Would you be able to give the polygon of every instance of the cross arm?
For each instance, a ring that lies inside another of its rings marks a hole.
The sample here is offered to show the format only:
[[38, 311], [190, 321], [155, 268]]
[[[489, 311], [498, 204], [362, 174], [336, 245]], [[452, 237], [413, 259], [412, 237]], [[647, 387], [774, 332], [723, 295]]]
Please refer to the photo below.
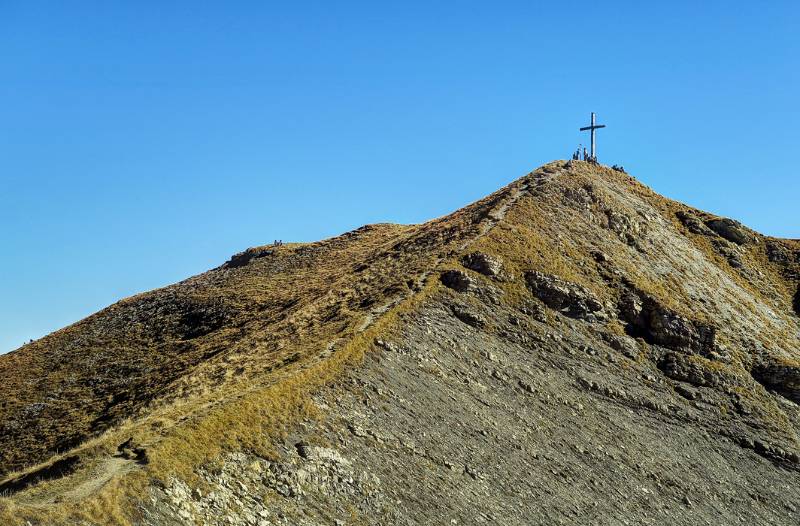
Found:
[[605, 125], [597, 125], [593, 126], [579, 128], [581, 129], [578, 131], [583, 131], [595, 129], [604, 128], [607, 126]]

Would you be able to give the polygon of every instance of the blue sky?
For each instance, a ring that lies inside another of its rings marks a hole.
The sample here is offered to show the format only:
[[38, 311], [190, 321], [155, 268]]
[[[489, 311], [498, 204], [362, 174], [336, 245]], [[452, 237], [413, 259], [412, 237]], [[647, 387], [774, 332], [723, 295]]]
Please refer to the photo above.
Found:
[[370, 222], [418, 222], [447, 213], [490, 192], [550, 160], [564, 158], [584, 139], [577, 130], [594, 110], [608, 127], [597, 134], [600, 161], [620, 164], [658, 192], [720, 214], [732, 216], [767, 234], [800, 238], [798, 155], [800, 73], [799, 2], [290, 2], [49, 2], [2, 0], [0, 12], [0, 353], [75, 321], [123, 297], [174, 282], [220, 264], [237, 251], [274, 240], [309, 241], [332, 236]]

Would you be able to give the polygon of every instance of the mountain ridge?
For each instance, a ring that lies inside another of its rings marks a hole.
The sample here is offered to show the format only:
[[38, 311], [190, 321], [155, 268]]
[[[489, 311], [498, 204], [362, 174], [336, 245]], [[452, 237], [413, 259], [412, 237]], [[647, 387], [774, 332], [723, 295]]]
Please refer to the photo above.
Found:
[[[96, 514], [114, 508], [116, 523], [165, 524], [187, 520], [169, 502], [188, 502], [181, 489], [200, 477], [198, 470], [240, 450], [273, 467], [290, 452], [332, 473], [344, 465], [323, 445], [288, 447], [284, 440], [320, 419], [320, 404], [340, 411], [315, 393], [325, 393], [379, 355], [396, 353], [398, 338], [411, 348], [431, 337], [418, 329], [426, 311], [444, 334], [467, 329], [466, 343], [480, 340], [499, 355], [517, 356], [508, 349], [529, 345], [536, 331], [562, 337], [534, 347], [564, 353], [563, 339], [579, 339], [652, 378], [644, 383], [673, 388], [678, 401], [629, 396], [588, 373], [576, 376], [575, 385], [612, 405], [633, 406], [691, 424], [679, 401], [725, 407], [725, 414], [701, 415], [718, 426], [712, 433], [789, 472], [797, 472], [798, 326], [800, 242], [764, 237], [735, 222], [662, 198], [627, 174], [589, 163], [554, 161], [455, 213], [418, 225], [370, 225], [318, 243], [247, 249], [217, 268], [166, 288], [133, 296], [0, 359], [0, 371], [8, 380], [0, 413], [2, 489], [11, 496], [0, 505], [58, 519], [103, 524]], [[115, 501], [78, 520], [60, 506], [72, 478], [103, 483], [68, 502], [98, 499], [116, 486]], [[498, 381], [506, 389], [509, 377], [526, 366], [509, 357], [510, 369], [464, 376], [474, 382]], [[321, 510], [331, 515], [342, 502], [350, 502], [366, 518], [379, 512], [373, 505], [353, 500], [362, 486]], [[540, 392], [533, 382], [516, 380], [513, 397]], [[213, 524], [189, 489], [190, 515]], [[303, 497], [285, 497], [274, 509], [296, 512]], [[433, 520], [410, 511], [383, 521]], [[470, 480], [479, 481], [479, 467], [464, 468]], [[156, 504], [147, 504], [143, 494], [153, 494]], [[502, 479], [486, 475], [498, 489]], [[266, 490], [282, 495], [271, 481]], [[612, 373], [628, 383], [627, 372]], [[451, 398], [464, 395], [448, 387]]]

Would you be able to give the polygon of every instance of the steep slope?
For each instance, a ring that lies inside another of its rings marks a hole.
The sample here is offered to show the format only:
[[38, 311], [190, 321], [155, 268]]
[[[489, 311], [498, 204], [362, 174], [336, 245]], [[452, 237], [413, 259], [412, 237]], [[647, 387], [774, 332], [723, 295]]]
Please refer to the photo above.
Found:
[[214, 270], [171, 287], [125, 300], [75, 325], [0, 358], [0, 371], [6, 379], [0, 410], [0, 466], [7, 519], [70, 523], [203, 524], [456, 523], [736, 523], [797, 524], [800, 501], [800, 403], [799, 242], [766, 238], [738, 224], [662, 198], [623, 173], [581, 162], [549, 164], [481, 201], [447, 217], [416, 226], [375, 225], [316, 244], [250, 249]]

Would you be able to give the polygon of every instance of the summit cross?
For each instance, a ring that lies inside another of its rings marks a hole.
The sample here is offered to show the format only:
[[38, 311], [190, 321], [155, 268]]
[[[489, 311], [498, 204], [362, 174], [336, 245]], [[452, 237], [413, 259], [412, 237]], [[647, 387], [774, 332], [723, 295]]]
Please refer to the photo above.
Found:
[[590, 158], [596, 162], [596, 149], [595, 130], [606, 127], [603, 125], [596, 125], [596, 115], [593, 111], [591, 114], [591, 122], [590, 126], [580, 128], [580, 131], [585, 131], [590, 130], [591, 136], [591, 143]]

